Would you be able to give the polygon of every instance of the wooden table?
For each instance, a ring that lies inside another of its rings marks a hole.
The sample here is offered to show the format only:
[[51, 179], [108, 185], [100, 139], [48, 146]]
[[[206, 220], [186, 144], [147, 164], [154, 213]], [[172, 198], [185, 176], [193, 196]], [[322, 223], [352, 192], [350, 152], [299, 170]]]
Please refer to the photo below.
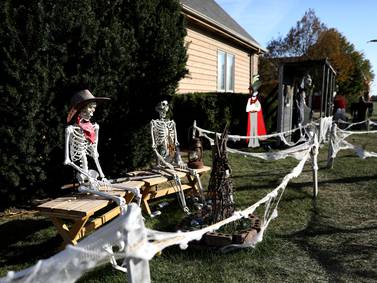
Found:
[[[62, 249], [67, 244], [76, 245], [78, 241], [90, 232], [100, 227], [120, 214], [120, 209], [114, 201], [98, 196], [91, 194], [78, 193], [72, 196], [60, 197], [40, 205], [36, 208], [41, 214], [47, 217], [51, 220], [63, 239]], [[151, 216], [151, 210], [148, 202], [153, 199], [172, 194], [177, 192], [176, 185], [173, 180], [167, 177], [158, 177], [154, 178], [147, 178], [136, 181], [131, 181], [123, 183], [127, 187], [139, 188], [142, 195], [142, 204], [147, 213]], [[196, 179], [186, 171], [174, 171], [182, 181], [182, 190], [191, 190], [199, 193], [199, 188]], [[128, 203], [134, 198], [133, 194], [119, 189], [103, 190], [109, 194], [117, 196], [124, 197]], [[199, 176], [206, 172], [210, 171], [211, 167], [205, 166], [197, 171]], [[140, 172], [135, 172], [135, 175], [140, 174]]]
[[[120, 214], [120, 208], [114, 201], [98, 196], [91, 194], [81, 194], [65, 197], [61, 197], [42, 204], [37, 207], [37, 210], [43, 215], [49, 218], [57, 229], [63, 240], [62, 249], [67, 244], [76, 245], [77, 241], [92, 231], [100, 227], [112, 219]], [[126, 191], [115, 189], [103, 191], [109, 194], [117, 196], [124, 197], [127, 193]], [[127, 186], [141, 188], [145, 183], [141, 181], [131, 181], [124, 183]]]
[[[141, 180], [145, 183], [144, 184], [141, 189], [142, 197], [142, 204], [147, 213], [151, 216], [151, 210], [148, 201], [154, 199], [175, 193], [177, 192], [177, 188], [175, 182], [167, 177], [158, 177], [156, 178], [146, 178]], [[168, 170], [172, 173], [176, 173], [181, 180], [182, 184], [182, 190], [192, 190], [195, 192], [200, 193], [200, 191], [196, 178], [192, 176], [185, 170], [180, 171], [176, 170]], [[196, 169], [199, 176], [211, 170], [211, 167], [205, 166], [200, 169]]]

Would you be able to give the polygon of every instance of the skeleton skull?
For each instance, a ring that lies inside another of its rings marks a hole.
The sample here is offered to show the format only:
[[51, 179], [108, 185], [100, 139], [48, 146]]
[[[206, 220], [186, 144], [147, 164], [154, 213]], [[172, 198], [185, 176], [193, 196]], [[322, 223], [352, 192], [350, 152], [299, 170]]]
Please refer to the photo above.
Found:
[[165, 119], [167, 115], [167, 113], [169, 110], [169, 106], [167, 101], [165, 100], [160, 102], [156, 105], [155, 110], [159, 113], [160, 119]]
[[305, 89], [312, 86], [312, 79], [310, 75], [308, 74], [306, 74], [302, 79], [300, 86], [301, 89]]
[[96, 109], [96, 103], [94, 102], [90, 102], [92, 103], [89, 103], [85, 106], [82, 109], [80, 113], [80, 118], [81, 118], [88, 121], [92, 118], [94, 113]]

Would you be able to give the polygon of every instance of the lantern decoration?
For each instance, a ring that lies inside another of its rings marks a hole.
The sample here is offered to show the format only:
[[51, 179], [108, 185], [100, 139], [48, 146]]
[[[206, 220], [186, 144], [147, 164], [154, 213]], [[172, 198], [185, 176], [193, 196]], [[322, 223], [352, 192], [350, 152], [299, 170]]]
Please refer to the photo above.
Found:
[[200, 138], [196, 137], [195, 136], [192, 140], [192, 145], [191, 143], [190, 150], [188, 156], [188, 167], [194, 169], [198, 169], [203, 168], [204, 164], [203, 163], [203, 148], [202, 143]]

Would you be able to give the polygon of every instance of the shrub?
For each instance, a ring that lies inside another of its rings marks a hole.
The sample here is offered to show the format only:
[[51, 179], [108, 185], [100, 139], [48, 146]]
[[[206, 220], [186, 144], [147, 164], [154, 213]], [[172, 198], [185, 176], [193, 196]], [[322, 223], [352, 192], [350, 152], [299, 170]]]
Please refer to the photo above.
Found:
[[94, 95], [111, 97], [112, 101], [99, 107], [95, 117], [101, 126], [99, 152], [105, 174], [111, 177], [143, 164], [150, 158], [149, 120], [154, 116], [154, 105], [164, 95], [172, 95], [180, 79], [185, 73], [186, 52], [183, 39], [185, 35], [184, 20], [177, 0], [66, 1], [60, 0], [20, 1], [4, 0], [0, 2], [0, 116], [2, 120], [0, 131], [2, 146], [0, 160], [0, 206], [25, 202], [40, 193], [56, 193], [59, 187], [71, 179], [72, 170], [63, 166], [65, 121], [71, 94], [79, 89], [89, 88]]

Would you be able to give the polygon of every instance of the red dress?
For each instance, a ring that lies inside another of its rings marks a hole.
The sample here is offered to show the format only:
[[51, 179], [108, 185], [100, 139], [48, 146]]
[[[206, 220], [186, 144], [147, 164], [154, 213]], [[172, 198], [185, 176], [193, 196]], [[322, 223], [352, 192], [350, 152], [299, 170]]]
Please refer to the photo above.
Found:
[[[257, 122], [257, 134], [258, 136], [262, 135], [266, 135], [266, 130], [261, 106], [260, 103], [257, 98], [249, 97], [248, 102], [247, 108], [253, 106], [253, 104], [257, 104], [255, 106], [257, 114], [257, 121], [251, 121], [251, 113], [255, 112], [253, 111], [248, 111], [248, 115], [247, 132], [246, 136], [252, 136], [251, 129], [251, 123]], [[249, 140], [249, 139], [245, 140], [248, 144]]]

